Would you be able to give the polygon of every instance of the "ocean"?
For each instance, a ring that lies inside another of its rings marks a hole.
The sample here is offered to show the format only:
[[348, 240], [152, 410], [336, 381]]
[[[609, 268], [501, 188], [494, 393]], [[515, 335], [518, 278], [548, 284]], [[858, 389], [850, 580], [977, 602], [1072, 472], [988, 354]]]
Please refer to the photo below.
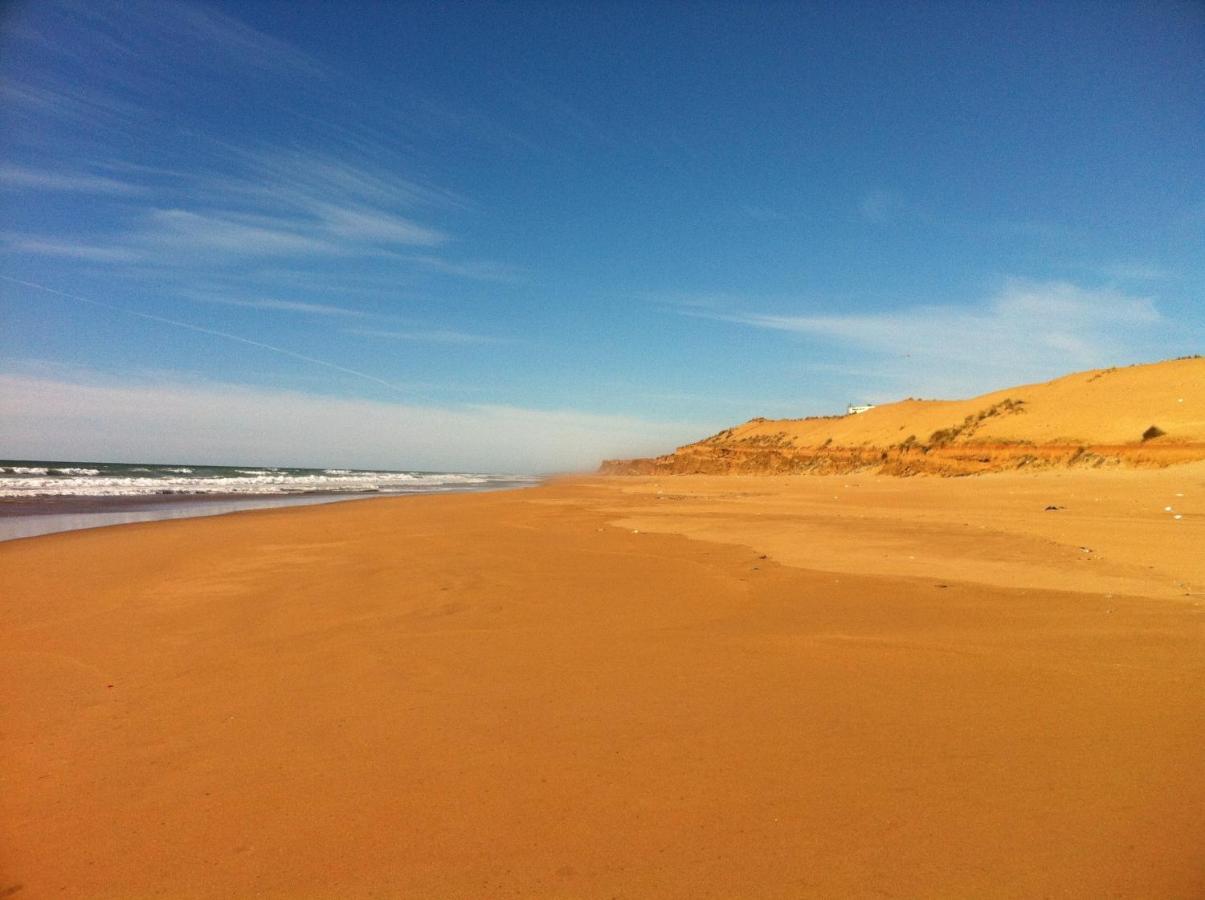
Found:
[[162, 464], [24, 460], [0, 460], [0, 541], [74, 529], [152, 520], [220, 514], [242, 510], [381, 496], [503, 489], [533, 486], [542, 480], [537, 476], [483, 473], [251, 466], [168, 465]]

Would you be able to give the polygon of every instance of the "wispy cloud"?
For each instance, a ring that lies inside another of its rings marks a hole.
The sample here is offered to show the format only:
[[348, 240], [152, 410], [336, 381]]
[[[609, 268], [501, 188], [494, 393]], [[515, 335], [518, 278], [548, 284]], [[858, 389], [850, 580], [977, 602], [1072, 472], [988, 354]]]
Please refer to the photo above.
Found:
[[1047, 256], [1042, 256], [1043, 263], [1055, 272], [1071, 272], [1080, 275], [1086, 275], [1096, 281], [1114, 284], [1119, 282], [1126, 283], [1133, 282], [1144, 283], [1173, 281], [1179, 276], [1172, 270], [1149, 260], [1135, 259], [1117, 259], [1095, 260], [1072, 257], [1054, 261]]
[[0, 275], [0, 280], [32, 290], [139, 319], [238, 344], [356, 378], [393, 391], [405, 391], [404, 386], [369, 373], [280, 346], [234, 333], [183, 321], [152, 313], [144, 312], [9, 276]]
[[[54, 124], [68, 128], [70, 142], [88, 141], [102, 143], [117, 134], [141, 138], [156, 133], [160, 117], [147, 113], [166, 104], [193, 107], [212, 100], [212, 87], [233, 72], [246, 72], [258, 84], [277, 78], [319, 85], [328, 75], [326, 67], [314, 57], [273, 36], [267, 35], [208, 5], [181, 2], [161, 3], [145, 0], [103, 5], [73, 0], [62, 0], [25, 9], [13, 7], [0, 21], [6, 44], [17, 49], [6, 56], [0, 96], [14, 133], [36, 145]], [[245, 102], [244, 91], [231, 96], [232, 101]]]
[[[0, 244], [35, 269], [41, 256], [89, 277], [152, 286], [168, 313], [173, 298], [299, 317], [365, 319], [381, 325], [402, 321], [388, 314], [404, 299], [429, 305], [433, 287], [447, 288], [446, 279], [510, 284], [520, 279], [519, 269], [499, 261], [474, 259], [461, 240], [465, 218], [482, 214], [471, 198], [439, 182], [429, 134], [422, 137], [423, 162], [406, 116], [412, 112], [429, 129], [461, 142], [470, 134], [496, 145], [489, 118], [408, 93], [402, 99], [351, 80], [313, 56], [209, 6], [134, 0], [116, 9], [69, 0], [14, 17], [17, 26], [1, 21], [7, 43], [26, 46], [4, 60], [0, 99], [16, 128], [4, 140], [15, 151], [0, 164], [0, 185], [10, 197], [54, 199], [56, 209], [74, 202], [80, 215], [17, 216]], [[452, 327], [427, 311], [420, 328], [398, 329], [388, 339], [454, 345], [484, 344], [498, 339]], [[292, 135], [288, 144], [230, 139], [225, 123], [251, 115], [265, 126], [247, 133]], [[214, 289], [208, 298], [184, 293], [198, 286]]]
[[138, 214], [140, 222], [129, 229], [100, 236], [104, 241], [72, 241], [35, 235], [8, 235], [8, 246], [24, 252], [102, 262], [128, 262], [137, 260], [175, 270], [215, 264], [223, 258], [242, 259], [269, 258], [306, 258], [315, 256], [386, 256], [391, 248], [435, 246], [447, 240], [446, 234], [399, 216], [371, 210], [338, 207], [328, 204], [314, 206], [313, 215], [270, 215], [239, 211], [149, 207]]
[[174, 4], [165, 8], [161, 3], [144, 0], [135, 12], [140, 21], [159, 21], [166, 32], [176, 34], [187, 40], [194, 40], [209, 46], [221, 48], [227, 57], [263, 70], [312, 77], [325, 77], [328, 73], [327, 67], [313, 56], [284, 41], [259, 31], [212, 7], [198, 4]]
[[57, 83], [32, 84], [9, 76], [0, 85], [0, 100], [10, 116], [18, 112], [38, 117], [64, 120], [90, 129], [99, 128], [109, 129], [116, 125], [127, 126], [139, 119], [141, 112], [138, 105], [114, 95], [110, 92]]
[[435, 229], [425, 227], [403, 217], [370, 209], [342, 207], [331, 204], [316, 204], [313, 209], [320, 217], [322, 228], [331, 234], [344, 238], [380, 243], [422, 246], [434, 246], [445, 242], [448, 236]]
[[233, 297], [195, 292], [181, 292], [188, 299], [204, 303], [280, 312], [331, 317], [364, 318], [370, 316], [366, 312], [345, 307], [301, 301], [270, 298], [255, 298]]
[[17, 166], [0, 166], [0, 184], [13, 188], [107, 194], [132, 194], [141, 193], [144, 189], [137, 185], [109, 177], [83, 173], [68, 173], [38, 170]]
[[135, 261], [140, 258], [141, 254], [131, 249], [113, 246], [99, 246], [81, 242], [48, 240], [35, 238], [9, 236], [4, 242], [8, 248], [23, 253], [102, 263], [122, 263]]
[[408, 342], [469, 345], [487, 344], [502, 342], [502, 338], [446, 329], [422, 330], [355, 329], [344, 329], [345, 333], [357, 335], [375, 337]]
[[[518, 279], [517, 269], [497, 262], [445, 259], [433, 251], [452, 240], [448, 232], [393, 210], [368, 205], [363, 197], [414, 196], [412, 184], [392, 184], [371, 170], [359, 170], [347, 160], [336, 170], [344, 182], [321, 194], [319, 184], [291, 182], [286, 170], [275, 182], [246, 170], [218, 177], [206, 174], [176, 178], [169, 187], [147, 188], [139, 206], [128, 201], [122, 211], [127, 226], [73, 241], [36, 234], [8, 234], [9, 245], [25, 252], [110, 262], [140, 261], [176, 272], [217, 265], [224, 257], [233, 260], [268, 259], [300, 261], [314, 257], [374, 257], [393, 260], [414, 272], [434, 272], [479, 281], [512, 282]], [[12, 179], [42, 191], [75, 187], [117, 193], [124, 182], [99, 176], [74, 182], [65, 177], [12, 169]], [[205, 198], [205, 205], [161, 206], [167, 196]]]
[[232, 171], [209, 178], [207, 186], [221, 196], [233, 199], [246, 198], [257, 205], [279, 204], [287, 208], [309, 210], [320, 204], [344, 204], [357, 207], [463, 209], [472, 205], [468, 199], [443, 187], [404, 177], [399, 172], [403, 162], [385, 148], [377, 146], [361, 146], [343, 156], [279, 148], [248, 151], [232, 147], [226, 149], [233, 163]]
[[964, 305], [920, 305], [887, 312], [864, 314], [789, 314], [753, 312], [705, 307], [681, 308], [682, 314], [818, 339], [829, 352], [838, 347], [859, 353], [864, 363], [873, 359], [872, 368], [901, 380], [944, 386], [1006, 384], [1033, 377], [1048, 377], [1081, 368], [1112, 364], [1140, 352], [1150, 336], [1165, 324], [1152, 299], [1108, 290], [1088, 290], [1066, 282], [1031, 282], [1013, 279], [989, 299]]
[[522, 280], [522, 273], [517, 267], [486, 260], [453, 260], [427, 255], [412, 255], [405, 258], [424, 268], [441, 273], [473, 280], [502, 283], [514, 283]]
[[427, 247], [443, 243], [448, 237], [438, 230], [425, 227], [403, 217], [383, 212], [315, 203], [310, 215], [277, 215], [219, 210], [199, 212], [185, 209], [152, 209], [146, 215], [146, 227], [119, 239], [136, 245], [153, 248], [174, 247], [197, 251], [209, 251], [240, 257], [295, 256], [309, 254], [346, 255], [375, 255], [390, 247], [420, 246]]
[[[289, 43], [259, 31], [209, 5], [194, 3], [161, 4], [152, 0], [127, 0], [119, 6], [102, 7], [79, 0], [62, 0], [41, 17], [42, 28], [29, 23], [15, 23], [11, 35], [38, 47], [41, 52], [69, 58], [79, 62], [108, 64], [149, 57], [164, 46], [184, 49], [169, 61], [179, 66], [229, 67], [232, 63], [266, 72], [309, 77], [323, 77], [328, 70], [319, 60]], [[75, 26], [88, 29], [86, 53], [77, 41], [63, 39]], [[189, 53], [189, 48], [204, 48], [204, 52]]]
[[239, 290], [250, 284], [256, 285], [259, 293], [289, 293], [318, 292], [324, 297], [350, 295], [391, 299], [408, 296], [410, 281], [405, 273], [393, 270], [369, 272], [359, 267], [339, 267], [335, 269], [304, 267], [296, 261], [286, 261], [279, 265], [268, 265], [238, 274], [237, 280], [212, 278], [213, 283], [220, 283], [223, 290]]
[[[518, 280], [517, 269], [495, 261], [445, 257], [441, 249], [457, 239], [447, 220], [474, 211], [470, 199], [426, 177], [415, 177], [405, 117], [410, 114], [439, 129], [465, 134], [497, 130], [473, 110], [455, 110], [425, 96], [377, 96], [369, 83], [356, 84], [357, 108], [350, 108], [340, 87], [348, 78], [310, 54], [210, 6], [137, 0], [104, 10], [81, 0], [66, 0], [4, 23], [8, 40], [27, 45], [20, 65], [7, 65], [0, 86], [7, 109], [59, 120], [73, 139], [91, 142], [86, 171], [9, 164], [0, 170], [0, 184], [29, 191], [107, 194], [124, 202], [105, 213], [106, 232], [91, 227], [87, 236], [28, 232], [9, 236], [25, 252], [103, 263], [138, 263], [174, 274], [254, 261], [301, 261], [311, 257], [393, 257], [401, 271], [500, 283]], [[214, 104], [265, 115], [308, 116], [312, 146], [234, 145], [205, 127]], [[188, 118], [190, 132], [166, 128], [146, 111], [184, 104], [201, 112]], [[50, 123], [25, 119], [24, 143], [46, 145]], [[130, 143], [152, 147], [162, 165], [129, 158]], [[211, 83], [230, 93], [220, 96], [207, 89]]]
[[[129, 194], [128, 200], [142, 200], [141, 207], [126, 203], [127, 227], [89, 238], [90, 250], [70, 254], [98, 262], [140, 260], [179, 270], [202, 262], [210, 266], [224, 256], [236, 259], [323, 256], [387, 256], [423, 269], [476, 280], [512, 281], [514, 270], [497, 263], [445, 260], [431, 252], [451, 239], [446, 232], [397, 211], [396, 206], [452, 207], [459, 202], [451, 195], [355, 162], [282, 153], [282, 161], [273, 165], [268, 152], [250, 154], [231, 149], [218, 158], [228, 166], [224, 173], [157, 173], [143, 186], [104, 176], [70, 176], [12, 167], [0, 171], [0, 179], [43, 191], [74, 189]], [[64, 241], [35, 235], [10, 235], [26, 252], [65, 256]], [[193, 198], [189, 205], [162, 206], [168, 197]], [[393, 209], [372, 204], [383, 202], [395, 204]], [[428, 251], [415, 257], [414, 247]]]
[[147, 228], [133, 238], [136, 245], [154, 247], [178, 247], [190, 251], [217, 251], [236, 256], [271, 256], [338, 252], [338, 247], [329, 241], [295, 230], [292, 223], [267, 217], [233, 217], [227, 214], [204, 214], [182, 209], [158, 209], [149, 211]]

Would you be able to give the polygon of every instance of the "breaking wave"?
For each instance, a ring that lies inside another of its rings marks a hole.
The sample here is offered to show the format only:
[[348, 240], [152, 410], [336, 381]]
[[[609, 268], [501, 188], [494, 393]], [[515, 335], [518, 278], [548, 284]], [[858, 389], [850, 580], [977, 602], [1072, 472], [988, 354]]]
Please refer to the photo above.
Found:
[[0, 498], [22, 498], [64, 496], [94, 497], [172, 495], [251, 495], [412, 493], [532, 485], [539, 479], [528, 476], [466, 473], [407, 472], [339, 469], [253, 468], [106, 464], [84, 465], [28, 463], [0, 464]]

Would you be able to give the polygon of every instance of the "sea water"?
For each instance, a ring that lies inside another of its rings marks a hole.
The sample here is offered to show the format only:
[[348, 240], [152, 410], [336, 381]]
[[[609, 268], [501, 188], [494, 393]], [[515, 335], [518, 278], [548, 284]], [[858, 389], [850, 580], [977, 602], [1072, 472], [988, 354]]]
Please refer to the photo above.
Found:
[[240, 510], [379, 496], [528, 487], [539, 482], [539, 477], [509, 474], [260, 466], [227, 466], [13, 460], [0, 460], [0, 541], [52, 532], [151, 520], [221, 514]]

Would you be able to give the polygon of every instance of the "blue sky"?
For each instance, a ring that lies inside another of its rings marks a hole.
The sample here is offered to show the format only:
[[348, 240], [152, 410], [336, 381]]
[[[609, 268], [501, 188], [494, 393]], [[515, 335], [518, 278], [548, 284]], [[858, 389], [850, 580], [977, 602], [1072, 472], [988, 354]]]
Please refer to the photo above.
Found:
[[803, 416], [910, 396], [958, 397], [1083, 369], [1201, 352], [1205, 330], [1205, 11], [1194, 3], [675, 4], [11, 3], [0, 15], [0, 456], [545, 471], [589, 467], [601, 456], [658, 452], [753, 416]]

